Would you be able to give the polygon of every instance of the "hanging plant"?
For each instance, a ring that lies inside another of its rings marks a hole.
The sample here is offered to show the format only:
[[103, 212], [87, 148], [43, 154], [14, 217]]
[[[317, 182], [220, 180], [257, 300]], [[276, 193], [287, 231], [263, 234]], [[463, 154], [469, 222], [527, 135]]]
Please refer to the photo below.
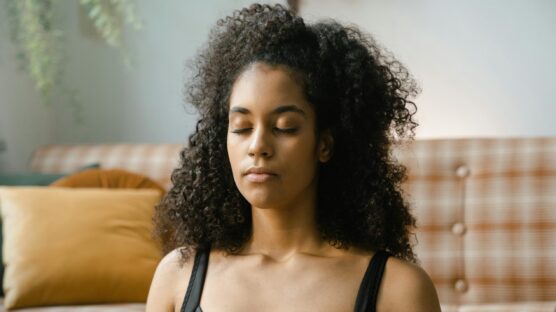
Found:
[[[59, 86], [60, 82], [62, 60], [60, 51], [61, 41], [63, 37], [63, 31], [55, 26], [53, 10], [54, 0], [4, 0], [10, 26], [10, 36], [16, 47], [17, 58], [21, 68], [27, 72], [33, 80], [36, 87], [40, 92], [43, 100], [47, 105], [50, 101], [52, 93], [55, 87]], [[129, 57], [124, 48], [122, 37], [122, 32], [124, 25], [129, 24], [135, 29], [141, 28], [141, 23], [135, 12], [135, 6], [133, 0], [79, 0], [100, 36], [108, 45], [120, 49], [123, 53], [125, 62], [129, 65]]]
[[86, 13], [93, 23], [94, 27], [108, 45], [118, 48], [122, 51], [125, 61], [129, 66], [129, 56], [123, 46], [122, 36], [123, 24], [128, 24], [137, 30], [141, 28], [142, 24], [135, 11], [135, 7], [131, 0], [79, 0]]
[[16, 52], [20, 67], [27, 72], [34, 81], [37, 89], [39, 90], [43, 99], [48, 103], [49, 96], [54, 86], [59, 82], [60, 70], [60, 62], [59, 43], [62, 36], [62, 32], [54, 27], [52, 22], [53, 16], [52, 1], [48, 0], [6, 0], [6, 6], [11, 28], [10, 36], [16, 47]]

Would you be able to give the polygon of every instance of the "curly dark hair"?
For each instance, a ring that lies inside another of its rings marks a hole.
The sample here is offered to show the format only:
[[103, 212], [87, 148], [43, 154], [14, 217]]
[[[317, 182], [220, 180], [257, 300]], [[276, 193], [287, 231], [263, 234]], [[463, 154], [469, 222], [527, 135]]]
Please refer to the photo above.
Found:
[[232, 84], [241, 72], [255, 62], [287, 68], [298, 78], [309, 101], [315, 109], [317, 133], [326, 129], [332, 133], [334, 140], [334, 154], [330, 161], [319, 165], [317, 197], [317, 226], [322, 238], [337, 248], [357, 247], [366, 250], [385, 250], [402, 259], [417, 262], [410, 236], [415, 226], [415, 221], [403, 196], [401, 185], [406, 177], [405, 167], [398, 163], [392, 155], [393, 145], [414, 137], [416, 105], [411, 101], [419, 92], [417, 85], [403, 65], [384, 49], [380, 47], [370, 35], [364, 34], [353, 26], [344, 26], [331, 19], [310, 25], [281, 5], [264, 5], [254, 4], [220, 20], [210, 34], [208, 45], [201, 51], [191, 67], [193, 75], [186, 89], [186, 98], [197, 110], [200, 117], [186, 147], [180, 152], [181, 162], [171, 175], [173, 186], [155, 209], [155, 234], [160, 239], [165, 253], [179, 247], [184, 261], [198, 249], [211, 247], [233, 254], [238, 252], [252, 234], [252, 219], [250, 205], [236, 187], [227, 153], [228, 107]]

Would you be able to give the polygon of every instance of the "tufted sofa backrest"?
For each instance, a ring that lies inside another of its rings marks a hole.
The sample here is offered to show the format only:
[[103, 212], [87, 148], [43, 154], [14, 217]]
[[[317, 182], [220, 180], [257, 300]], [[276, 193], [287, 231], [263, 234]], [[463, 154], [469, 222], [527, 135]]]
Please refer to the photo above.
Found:
[[409, 201], [413, 206], [418, 222], [416, 251], [425, 269], [432, 277], [442, 303], [455, 305], [511, 302], [556, 301], [556, 138], [521, 138], [517, 139], [464, 139], [418, 140], [395, 151], [400, 161], [408, 166], [408, 180], [405, 186]]
[[91, 164], [98, 163], [102, 169], [107, 169], [118, 168], [145, 175], [157, 181], [167, 189], [171, 186], [170, 176], [172, 171], [179, 163], [179, 153], [183, 146], [178, 144], [94, 144], [72, 145], [57, 145], [48, 145], [39, 147], [33, 154], [30, 162], [30, 166], [33, 171], [45, 173], [69, 173]]

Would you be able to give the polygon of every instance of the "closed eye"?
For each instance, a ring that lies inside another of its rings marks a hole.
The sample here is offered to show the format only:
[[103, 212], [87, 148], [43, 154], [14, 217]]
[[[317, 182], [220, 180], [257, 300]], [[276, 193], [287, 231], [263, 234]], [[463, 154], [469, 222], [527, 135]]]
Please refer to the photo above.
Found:
[[[291, 134], [292, 134], [296, 133], [298, 129], [296, 128], [282, 128], [274, 127], [273, 130], [280, 133]], [[247, 132], [252, 130], [252, 128], [243, 128], [239, 129], [236, 129], [231, 131], [231, 133], [238, 134], [242, 134], [247, 133]]]
[[251, 130], [253, 128], [240, 128], [242, 129], [237, 129], [230, 131], [233, 133], [237, 134], [241, 134], [246, 133], [246, 132]]
[[299, 129], [295, 128], [280, 128], [274, 127], [276, 128], [272, 128], [276, 131], [281, 133], [292, 134], [294, 133]]

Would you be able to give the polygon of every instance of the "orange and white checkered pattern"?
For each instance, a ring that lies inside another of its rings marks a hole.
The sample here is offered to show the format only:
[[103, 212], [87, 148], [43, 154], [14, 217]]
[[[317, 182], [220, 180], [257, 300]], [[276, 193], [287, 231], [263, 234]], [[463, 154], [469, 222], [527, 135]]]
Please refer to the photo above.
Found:
[[38, 148], [33, 154], [30, 165], [33, 171], [47, 173], [70, 173], [84, 166], [95, 163], [99, 163], [103, 169], [120, 168], [136, 173], [145, 175], [153, 179], [167, 189], [171, 186], [170, 178], [171, 172], [179, 164], [179, 153], [183, 146], [178, 144], [97, 144], [95, 145], [49, 145]]
[[[441, 302], [445, 305], [468, 305], [456, 311], [514, 311], [507, 306], [501, 305], [484, 310], [474, 309], [469, 305], [521, 302], [544, 302], [544, 311], [554, 311], [556, 307], [556, 138], [524, 138], [520, 139], [466, 139], [418, 140], [398, 150], [397, 155], [400, 161], [408, 166], [409, 178], [405, 186], [418, 221], [418, 243], [416, 251], [424, 269], [430, 274], [436, 286]], [[541, 311], [532, 308], [516, 307], [516, 311]]]

